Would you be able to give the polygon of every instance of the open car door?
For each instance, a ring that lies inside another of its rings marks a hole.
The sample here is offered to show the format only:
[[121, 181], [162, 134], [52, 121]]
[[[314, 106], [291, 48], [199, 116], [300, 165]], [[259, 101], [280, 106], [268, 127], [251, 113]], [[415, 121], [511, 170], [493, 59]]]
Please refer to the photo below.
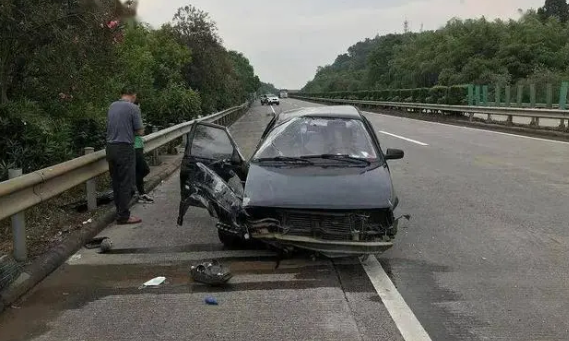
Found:
[[184, 216], [190, 206], [206, 208], [210, 214], [226, 224], [235, 225], [242, 212], [241, 208], [243, 189], [243, 184], [247, 177], [248, 165], [227, 128], [219, 125], [203, 122], [199, 122], [194, 124], [188, 136], [180, 172], [181, 197], [179, 209], [178, 225], [182, 225]]

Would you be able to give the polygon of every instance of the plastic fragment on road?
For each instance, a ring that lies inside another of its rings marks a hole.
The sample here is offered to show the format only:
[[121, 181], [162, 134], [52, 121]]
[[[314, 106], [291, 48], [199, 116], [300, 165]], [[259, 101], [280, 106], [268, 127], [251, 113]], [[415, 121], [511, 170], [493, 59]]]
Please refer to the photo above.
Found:
[[218, 305], [218, 303], [216, 299], [210, 296], [211, 297], [206, 297], [205, 302], [206, 304], [211, 305]]
[[164, 283], [164, 282], [166, 279], [165, 277], [161, 276], [160, 277], [156, 277], [146, 282], [141, 286], [138, 288], [141, 289], [148, 287], [157, 287]]

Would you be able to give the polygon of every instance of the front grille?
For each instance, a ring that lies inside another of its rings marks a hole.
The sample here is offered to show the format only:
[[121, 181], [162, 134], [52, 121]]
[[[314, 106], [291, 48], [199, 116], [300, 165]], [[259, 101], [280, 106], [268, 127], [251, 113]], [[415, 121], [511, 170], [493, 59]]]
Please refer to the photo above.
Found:
[[280, 212], [283, 232], [286, 234], [311, 237], [328, 240], [366, 240], [380, 236], [388, 226], [387, 212], [382, 212], [382, 214], [367, 212], [341, 211], [336, 212], [324, 211], [285, 210]]

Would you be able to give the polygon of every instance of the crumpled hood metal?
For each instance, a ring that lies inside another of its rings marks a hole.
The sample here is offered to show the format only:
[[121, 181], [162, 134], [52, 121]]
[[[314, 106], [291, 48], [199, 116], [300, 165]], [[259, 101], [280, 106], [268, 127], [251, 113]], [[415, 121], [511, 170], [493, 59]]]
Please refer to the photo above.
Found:
[[251, 163], [245, 188], [245, 194], [243, 203], [245, 207], [269, 207], [292, 208], [329, 209], [371, 209], [392, 207], [393, 197], [393, 189], [390, 175], [386, 167], [380, 167], [364, 172], [365, 168], [353, 167], [340, 168], [336, 167], [327, 168], [315, 167], [267, 167]]

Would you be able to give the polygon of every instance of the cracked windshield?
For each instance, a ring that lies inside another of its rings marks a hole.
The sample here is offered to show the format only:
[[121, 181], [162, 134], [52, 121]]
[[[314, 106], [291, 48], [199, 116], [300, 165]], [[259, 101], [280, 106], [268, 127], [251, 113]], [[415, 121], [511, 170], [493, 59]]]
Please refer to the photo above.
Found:
[[215, 0], [0, 0], [0, 341], [197, 340], [262, 341], [266, 340], [523, 341], [569, 341], [569, 51], [569, 0], [292, 0], [284, 2]]
[[306, 117], [302, 118], [294, 118], [276, 127], [259, 148], [255, 155], [256, 159], [270, 158], [279, 156], [300, 157], [316, 156], [324, 154], [347, 155], [367, 159], [376, 158], [376, 154], [371, 140], [366, 131], [362, 121], [346, 119], [324, 119]]

